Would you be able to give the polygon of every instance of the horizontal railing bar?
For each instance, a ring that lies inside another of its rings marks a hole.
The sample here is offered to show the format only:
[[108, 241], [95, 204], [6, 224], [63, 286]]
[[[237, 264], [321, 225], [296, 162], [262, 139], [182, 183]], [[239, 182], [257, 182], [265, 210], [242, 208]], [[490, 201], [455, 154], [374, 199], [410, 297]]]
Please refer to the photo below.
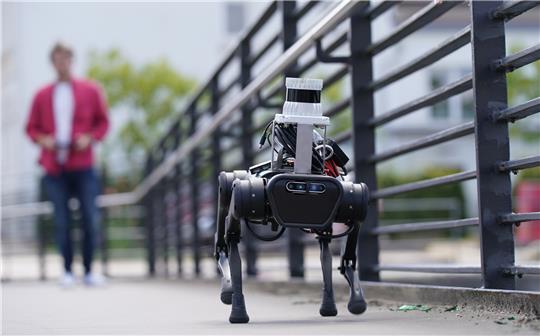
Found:
[[368, 53], [375, 55], [381, 52], [390, 46], [395, 44], [414, 32], [420, 29], [448, 11], [460, 3], [460, 1], [445, 1], [441, 2], [437, 1], [429, 4], [399, 25], [394, 31], [384, 38], [375, 42], [367, 48]]
[[381, 153], [375, 154], [368, 158], [368, 162], [379, 162], [393, 158], [401, 155], [432, 146], [467, 135], [474, 133], [474, 122], [471, 121], [439, 132], [434, 133], [411, 142], [386, 151]]
[[350, 130], [337, 134], [334, 138], [335, 142], [339, 144], [352, 138], [352, 131]]
[[468, 26], [419, 57], [396, 69], [374, 81], [369, 86], [370, 88], [376, 90], [380, 89], [390, 84], [432, 64], [460, 48], [470, 43], [470, 26]]
[[210, 121], [200, 126], [192, 136], [179, 147], [175, 151], [169, 158], [163, 162], [146, 177], [136, 188], [134, 192], [139, 200], [165, 176], [176, 164], [182, 160], [198, 146], [205, 139], [228, 118], [261, 90], [266, 85], [279, 75], [291, 64], [295, 61], [311, 47], [318, 40], [346, 18], [354, 7], [359, 6], [365, 6], [365, 4], [350, 0], [346, 0], [338, 3], [328, 10], [326, 15], [319, 20], [315, 24], [307, 33], [302, 36], [289, 48], [267, 67], [256, 77], [240, 92], [232, 99], [227, 101], [213, 117]]
[[347, 66], [343, 66], [326, 78], [323, 82], [325, 87], [329, 87], [331, 86], [340, 80], [347, 75], [349, 70]]
[[277, 5], [278, 5], [277, 1], [273, 1], [257, 19], [256, 23], [252, 26], [250, 28], [247, 32], [243, 37], [242, 40], [248, 40], [252, 38], [267, 22], [277, 10]]
[[280, 93], [284, 92], [284, 89], [282, 84], [276, 84], [275, 87], [270, 90], [266, 97], [263, 98], [265, 102], [275, 97]]
[[[334, 51], [342, 45], [348, 40], [348, 31], [346, 31], [341, 34], [332, 42], [325, 48], [325, 53], [330, 53]], [[300, 76], [302, 74], [318, 63], [318, 60], [315, 56], [314, 58], [302, 65], [297, 69], [297, 70]]]
[[338, 102], [333, 105], [325, 111], [323, 113], [324, 116], [332, 117], [346, 108], [350, 105], [350, 98], [345, 98]]
[[231, 81], [224, 89], [219, 92], [220, 97], [222, 97], [230, 91], [234, 86], [239, 84], [240, 82], [240, 75], [239, 75]]
[[481, 268], [476, 266], [458, 266], [444, 265], [438, 266], [416, 265], [377, 265], [372, 267], [376, 271], [387, 271], [408, 272], [431, 273], [458, 274], [475, 274], [480, 273]]
[[524, 274], [540, 274], [540, 267], [538, 266], [527, 266], [515, 265], [517, 266], [512, 266], [508, 268], [513, 272], [511, 273]]
[[502, 214], [499, 218], [499, 222], [503, 224], [511, 223], [515, 223], [540, 220], [540, 212], [527, 212], [525, 213], [515, 213], [503, 215]]
[[[48, 201], [43, 201], [41, 202], [37, 202], [21, 204], [7, 205], [2, 205], [2, 220], [24, 217], [28, 217], [52, 214], [53, 209], [52, 207], [52, 203]], [[96, 203], [98, 207], [103, 208], [131, 205], [135, 203], [134, 195], [130, 192], [125, 193], [107, 194], [97, 196]]]
[[540, 4], [538, 1], [505, 1], [501, 6], [492, 13], [492, 17], [496, 19], [502, 19], [509, 20], [537, 6]]
[[385, 188], [373, 191], [371, 195], [371, 199], [378, 199], [392, 196], [404, 193], [428, 188], [472, 179], [476, 178], [476, 171], [472, 170], [449, 175], [405, 184], [397, 186]]
[[304, 16], [321, 2], [319, 1], [314, 1], [312, 0], [305, 4], [302, 8], [298, 9], [294, 15], [298, 20]]
[[503, 70], [507, 72], [511, 72], [519, 68], [534, 62], [540, 59], [540, 44], [538, 44], [520, 51], [514, 54], [508, 56], [496, 62], [495, 66], [497, 70]]
[[466, 219], [452, 220], [441, 221], [425, 222], [411, 223], [399, 224], [383, 226], [379, 226], [372, 230], [371, 233], [376, 235], [396, 233], [413, 232], [423, 231], [428, 230], [437, 230], [473, 226], [477, 226], [479, 222], [478, 218], [470, 218]]
[[259, 61], [268, 51], [269, 50], [280, 40], [281, 36], [281, 32], [277, 32], [259, 51], [250, 61], [252, 65]]
[[383, 1], [375, 5], [373, 5], [367, 10], [366, 17], [367, 17], [371, 20], [373, 20], [387, 11], [391, 8], [401, 3], [403, 1]]
[[376, 116], [369, 121], [370, 126], [375, 127], [380, 126], [391, 121], [404, 116], [410, 113], [425, 107], [428, 107], [433, 105], [448, 98], [466, 91], [472, 88], [472, 77], [470, 74], [454, 82], [434, 90], [428, 94], [399, 107], [393, 109], [383, 114]]
[[525, 158], [514, 160], [505, 161], [500, 163], [498, 167], [500, 171], [515, 171], [540, 166], [540, 156], [531, 156]]
[[525, 118], [536, 113], [540, 112], [540, 97], [537, 97], [517, 106], [506, 109], [502, 111], [496, 112], [494, 116], [495, 120], [499, 121], [501, 120], [505, 120], [513, 122], [517, 120]]

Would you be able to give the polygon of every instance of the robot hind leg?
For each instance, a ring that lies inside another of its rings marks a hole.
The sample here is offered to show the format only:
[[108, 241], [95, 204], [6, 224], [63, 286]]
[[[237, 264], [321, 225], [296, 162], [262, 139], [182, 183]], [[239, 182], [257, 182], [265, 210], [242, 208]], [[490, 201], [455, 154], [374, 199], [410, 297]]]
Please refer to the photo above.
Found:
[[218, 178], [218, 184], [219, 188], [216, 224], [215, 245], [215, 256], [218, 264], [218, 268], [222, 276], [221, 283], [221, 293], [220, 298], [223, 303], [228, 305], [232, 303], [232, 297], [233, 291], [232, 284], [229, 261], [229, 247], [225, 239], [226, 219], [229, 210], [229, 206], [231, 202], [232, 188], [234, 180], [239, 179], [246, 179], [248, 175], [246, 171], [235, 171], [233, 172], [221, 172]]

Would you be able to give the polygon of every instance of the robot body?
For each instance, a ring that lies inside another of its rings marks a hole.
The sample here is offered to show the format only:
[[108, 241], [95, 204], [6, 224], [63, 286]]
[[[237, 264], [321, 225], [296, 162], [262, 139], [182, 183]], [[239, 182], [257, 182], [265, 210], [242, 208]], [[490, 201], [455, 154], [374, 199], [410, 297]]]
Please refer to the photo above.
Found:
[[[222, 277], [221, 302], [232, 305], [230, 323], [247, 323], [249, 319], [242, 290], [242, 271], [238, 245], [241, 239], [241, 227], [247, 227], [257, 238], [268, 241], [278, 239], [286, 229], [300, 229], [307, 233], [316, 235], [319, 241], [324, 285], [320, 313], [323, 317], [337, 315], [332, 285], [332, 259], [328, 244], [332, 239], [347, 236], [343, 250], [339, 269], [349, 283], [350, 291], [348, 310], [354, 314], [361, 314], [367, 309], [356, 270], [356, 245], [360, 224], [365, 217], [369, 195], [367, 186], [362, 183], [353, 183], [338, 179], [346, 174], [345, 165], [348, 159], [336, 143], [326, 138], [326, 127], [329, 123], [328, 118], [322, 116], [320, 104], [320, 93], [323, 81], [317, 80], [287, 78], [287, 96], [283, 114], [279, 114], [267, 127], [261, 139], [261, 147], [267, 140], [271, 143], [272, 160], [253, 166], [247, 171], [222, 172], [218, 177], [219, 191], [215, 254]], [[276, 234], [272, 237], [261, 236], [253, 230], [252, 225], [269, 225]], [[332, 226], [334, 222], [344, 223], [348, 229], [344, 232], [334, 236]], [[314, 128], [323, 128], [324, 136], [320, 135]]]

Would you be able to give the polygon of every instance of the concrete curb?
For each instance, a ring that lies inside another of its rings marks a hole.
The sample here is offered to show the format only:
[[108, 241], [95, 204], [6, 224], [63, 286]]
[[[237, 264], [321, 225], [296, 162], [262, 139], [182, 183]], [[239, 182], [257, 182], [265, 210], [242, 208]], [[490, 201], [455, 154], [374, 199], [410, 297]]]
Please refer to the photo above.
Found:
[[[399, 303], [440, 305], [453, 306], [465, 306], [471, 309], [489, 312], [525, 316], [529, 318], [540, 319], [540, 293], [535, 292], [466, 288], [458, 287], [432, 286], [377, 282], [361, 282], [367, 300], [380, 300], [391, 301]], [[248, 281], [247, 285], [252, 286], [273, 292], [288, 293], [310, 292], [321, 291], [321, 283], [294, 281]], [[348, 286], [343, 283], [335, 283], [336, 298], [343, 293], [348, 293]]]

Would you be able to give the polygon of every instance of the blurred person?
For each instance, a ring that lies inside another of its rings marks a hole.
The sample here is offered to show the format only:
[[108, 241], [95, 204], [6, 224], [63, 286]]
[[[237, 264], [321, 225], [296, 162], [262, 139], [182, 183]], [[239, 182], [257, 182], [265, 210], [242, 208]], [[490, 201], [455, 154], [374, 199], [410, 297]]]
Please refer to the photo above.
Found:
[[71, 196], [79, 200], [83, 235], [82, 252], [84, 271], [83, 281], [86, 285], [95, 286], [104, 284], [104, 277], [92, 272], [92, 261], [98, 233], [98, 211], [95, 200], [99, 190], [98, 179], [93, 167], [93, 144], [103, 139], [109, 127], [106, 102], [99, 86], [87, 80], [75, 78], [72, 73], [73, 51], [70, 47], [62, 43], [56, 43], [50, 53], [50, 60], [57, 76], [56, 80], [40, 89], [33, 99], [25, 132], [41, 149], [39, 161], [45, 172], [44, 181], [45, 192], [54, 206], [54, 220], [56, 241], [64, 262], [64, 274], [60, 280], [61, 285], [68, 287], [76, 284], [72, 270], [73, 248], [71, 233], [71, 215], [68, 202]]

